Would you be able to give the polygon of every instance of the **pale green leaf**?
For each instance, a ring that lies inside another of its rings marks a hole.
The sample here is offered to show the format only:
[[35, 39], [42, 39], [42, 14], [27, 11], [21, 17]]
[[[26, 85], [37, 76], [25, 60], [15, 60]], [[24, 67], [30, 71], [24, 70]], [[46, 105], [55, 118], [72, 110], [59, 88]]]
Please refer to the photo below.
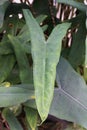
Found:
[[45, 106], [46, 102], [44, 102], [44, 91], [45, 81], [44, 83], [45, 77], [45, 63], [46, 51], [46, 47], [45, 38], [43, 33], [37, 22], [35, 20], [30, 13], [25, 10], [24, 13], [24, 15], [26, 20], [27, 26], [28, 26], [31, 38], [31, 49], [33, 61], [33, 76], [34, 80], [35, 94], [37, 107], [40, 115], [43, 121], [44, 119], [42, 118], [46, 118], [46, 117], [48, 113], [46, 113], [46, 116], [44, 112], [45, 112], [45, 108], [48, 109]]
[[[45, 68], [45, 80], [44, 93], [44, 97], [47, 99], [44, 99], [45, 107], [44, 109], [48, 107], [48, 105], [49, 107], [53, 98], [54, 87], [55, 83], [56, 69], [56, 67], [59, 61], [61, 50], [62, 40], [66, 33], [68, 28], [69, 28], [70, 24], [68, 23], [64, 23], [62, 24], [61, 24], [55, 27], [48, 39], [46, 45], [47, 43], [46, 49], [46, 53]], [[46, 112], [49, 113], [49, 110], [46, 109], [44, 113]], [[46, 104], [46, 100], [48, 101]]]
[[22, 86], [24, 87], [20, 87], [23, 85], [19, 85], [18, 86], [4, 87], [0, 87], [0, 107], [6, 107], [11, 106], [22, 103], [30, 99], [32, 99], [33, 96], [34, 98], [34, 91], [31, 89], [29, 89], [29, 85], [24, 85]]
[[[41, 117], [42, 121], [43, 121], [47, 118], [49, 111], [49, 110], [53, 96], [54, 88], [55, 79], [56, 71], [56, 66], [59, 60], [61, 49], [61, 43], [63, 38], [66, 33], [67, 29], [69, 28], [70, 24], [67, 23], [59, 25], [54, 29], [51, 35], [48, 40], [49, 41], [46, 41], [42, 30], [36, 21], [33, 17], [31, 13], [28, 11], [24, 10], [24, 14], [28, 28], [30, 33], [31, 39], [31, 49], [33, 61], [33, 76], [34, 80], [35, 94], [36, 102], [38, 111]], [[61, 32], [63, 33], [60, 33]]]

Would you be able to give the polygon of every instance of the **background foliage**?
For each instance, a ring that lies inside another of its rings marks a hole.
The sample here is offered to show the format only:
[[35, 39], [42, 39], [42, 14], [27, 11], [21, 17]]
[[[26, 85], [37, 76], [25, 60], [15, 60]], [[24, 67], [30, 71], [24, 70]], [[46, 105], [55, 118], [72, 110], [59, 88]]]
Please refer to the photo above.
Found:
[[[0, 129], [7, 130], [34, 130], [41, 129], [41, 127], [36, 127], [42, 123], [43, 123], [42, 128], [44, 125], [43, 121], [60, 121], [64, 127], [60, 130], [67, 129], [65, 130], [80, 129], [84, 129], [76, 125], [73, 129], [70, 122], [68, 126], [67, 123], [68, 121], [78, 124], [87, 129], [87, 73], [87, 37], [86, 39], [87, 31], [87, 5], [85, 5], [83, 0], [58, 0], [54, 1], [50, 0], [34, 0], [32, 4], [27, 0], [24, 1], [20, 0], [20, 3], [16, 3], [10, 0], [1, 0], [0, 3], [0, 121], [1, 119]], [[56, 126], [51, 129], [56, 129], [57, 124]]]

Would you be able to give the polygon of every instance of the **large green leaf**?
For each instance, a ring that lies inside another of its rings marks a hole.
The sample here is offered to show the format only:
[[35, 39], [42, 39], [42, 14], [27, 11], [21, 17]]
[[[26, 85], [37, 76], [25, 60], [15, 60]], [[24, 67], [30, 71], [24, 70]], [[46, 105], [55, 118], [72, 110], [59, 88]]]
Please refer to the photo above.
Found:
[[66, 32], [70, 25], [71, 24], [67, 23], [59, 25], [55, 28], [50, 36], [46, 42], [45, 39], [45, 38], [42, 30], [38, 24], [29, 11], [24, 10], [24, 14], [28, 28], [30, 33], [31, 39], [31, 49], [33, 61], [33, 75], [34, 81], [35, 93], [37, 108], [43, 122], [45, 120], [49, 112], [50, 105], [53, 97], [54, 87], [56, 71], [56, 66], [59, 60], [61, 49], [61, 43], [63, 38], [66, 33]]
[[[44, 90], [45, 92], [44, 87], [46, 86], [44, 86], [45, 70], [45, 62], [46, 48], [45, 39], [42, 31], [39, 26], [35, 20], [32, 16], [31, 13], [29, 16], [28, 12], [24, 11], [24, 15], [27, 23], [27, 27], [28, 26], [31, 37], [31, 48], [33, 60], [33, 72], [34, 82], [35, 92], [37, 107], [40, 115], [43, 121], [44, 119], [42, 118], [45, 118], [44, 115], [46, 116], [47, 116], [48, 113], [46, 113], [46, 111], [44, 109], [46, 108], [47, 110], [47, 107], [45, 107], [47, 105], [44, 105], [48, 103], [44, 102]], [[44, 114], [44, 112], [44, 110], [45, 112]]]
[[87, 8], [87, 6], [82, 3], [74, 1], [75, 0], [57, 0], [57, 2], [62, 3], [69, 5], [70, 5], [77, 8], [82, 11], [86, 12]]
[[23, 130], [22, 126], [21, 125], [15, 116], [12, 111], [6, 108], [7, 109], [4, 109], [2, 113], [4, 118], [5, 118], [9, 125], [10, 129], [11, 130]]
[[29, 64], [27, 56], [24, 50], [22, 45], [21, 44], [20, 39], [19, 41], [17, 37], [14, 37], [10, 35], [9, 36], [8, 35], [9, 39], [11, 42], [13, 46], [14, 50], [16, 56], [20, 71], [20, 78], [22, 83], [30, 83], [29, 80], [33, 80], [32, 77], [32, 70], [29, 66]]
[[56, 117], [70, 121], [75, 122], [81, 125], [86, 128], [87, 128], [87, 85], [85, 83], [84, 79], [76, 72], [74, 70], [68, 62], [69, 61], [67, 61], [63, 58], [61, 58], [57, 67], [57, 78], [56, 78], [58, 86], [59, 86], [56, 90], [55, 88], [54, 97], [50, 111], [50, 114]]
[[[79, 26], [77, 32], [74, 33], [72, 37], [72, 44], [68, 58], [69, 58], [69, 62], [73, 65], [72, 66], [76, 68], [77, 66], [78, 68], [78, 66], [83, 64], [85, 59], [85, 47], [86, 33], [86, 24], [85, 26], [86, 16], [84, 12], [79, 18], [78, 16], [79, 20], [79, 23], [78, 21]], [[76, 25], [78, 24], [74, 21], [73, 25], [74, 24], [76, 23]]]
[[11, 71], [14, 65], [15, 61], [15, 59], [13, 55], [4, 55], [6, 56], [2, 55], [4, 56], [0, 56], [0, 84], [2, 82], [7, 78]]
[[[32, 99], [33, 95], [34, 95], [34, 91], [30, 89], [29, 90], [29, 85], [18, 85], [18, 86], [4, 87], [0, 87], [0, 107], [6, 107], [16, 105], [24, 102], [30, 99]], [[22, 86], [24, 87], [21, 87]]]

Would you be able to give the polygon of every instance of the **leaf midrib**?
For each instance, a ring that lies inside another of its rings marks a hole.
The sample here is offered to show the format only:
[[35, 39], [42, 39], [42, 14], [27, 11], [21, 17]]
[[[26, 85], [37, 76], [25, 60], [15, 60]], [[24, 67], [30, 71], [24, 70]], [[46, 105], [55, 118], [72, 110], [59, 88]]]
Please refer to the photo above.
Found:
[[70, 98], [74, 101], [81, 106], [83, 107], [81, 108], [84, 108], [87, 112], [87, 107], [83, 104], [76, 98], [72, 96], [72, 95], [68, 93], [63, 89], [61, 87], [57, 90], [60, 91], [66, 95], [66, 96]]

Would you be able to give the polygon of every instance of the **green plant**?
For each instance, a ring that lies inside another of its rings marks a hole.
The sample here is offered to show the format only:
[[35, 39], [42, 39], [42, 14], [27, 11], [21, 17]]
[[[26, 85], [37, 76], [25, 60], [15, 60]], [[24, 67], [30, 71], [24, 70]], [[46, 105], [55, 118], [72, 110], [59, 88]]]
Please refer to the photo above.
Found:
[[[58, 118], [77, 123], [87, 128], [87, 84], [86, 86], [87, 79], [87, 67], [86, 69], [87, 62], [86, 41], [87, 43], [86, 34], [86, 14], [87, 8], [82, 1], [66, 0], [57, 0], [57, 2], [70, 5], [77, 8], [76, 16], [70, 19], [66, 19], [62, 21], [56, 18], [57, 9], [53, 7], [52, 1], [46, 0], [43, 1], [39, 0], [35, 0], [32, 5], [26, 0], [21, 2], [20, 4], [7, 1], [7, 0], [3, 1], [1, 0], [0, 5], [0, 58], [0, 109], [3, 120], [4, 119], [9, 123], [5, 125], [12, 130], [26, 130], [31, 129], [33, 130], [38, 129], [36, 124], [40, 124], [45, 121], [49, 114]], [[68, 36], [70, 32], [72, 40], [69, 46], [69, 41]], [[25, 3], [28, 2], [28, 4]]]

